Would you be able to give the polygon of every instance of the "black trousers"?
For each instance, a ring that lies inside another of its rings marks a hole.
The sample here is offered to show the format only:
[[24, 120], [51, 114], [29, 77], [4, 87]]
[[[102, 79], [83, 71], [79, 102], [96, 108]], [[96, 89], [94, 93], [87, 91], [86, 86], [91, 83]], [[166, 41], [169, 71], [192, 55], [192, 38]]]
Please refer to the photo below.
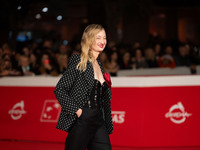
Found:
[[65, 146], [65, 150], [86, 150], [87, 147], [87, 150], [111, 150], [111, 146], [109, 137], [103, 118], [102, 113], [103, 112], [96, 109], [83, 108], [83, 110], [81, 116], [78, 118], [77, 118], [75, 123], [71, 130], [70, 130], [66, 139]]

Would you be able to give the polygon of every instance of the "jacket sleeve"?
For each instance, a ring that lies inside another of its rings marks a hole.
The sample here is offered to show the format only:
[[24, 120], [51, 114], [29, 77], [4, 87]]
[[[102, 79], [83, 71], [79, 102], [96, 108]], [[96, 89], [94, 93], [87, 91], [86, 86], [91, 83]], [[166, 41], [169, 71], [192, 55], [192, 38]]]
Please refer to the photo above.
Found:
[[70, 59], [69, 58], [69, 63], [67, 69], [64, 73], [63, 75], [58, 82], [54, 91], [54, 93], [62, 108], [62, 110], [66, 111], [68, 114], [73, 115], [79, 108], [79, 107], [75, 101], [72, 98], [69, 93], [71, 89], [72, 88], [78, 74], [79, 74], [79, 70], [75, 68], [77, 67], [77, 65], [80, 61], [80, 57], [81, 56], [73, 54], [75, 55], [72, 55]]

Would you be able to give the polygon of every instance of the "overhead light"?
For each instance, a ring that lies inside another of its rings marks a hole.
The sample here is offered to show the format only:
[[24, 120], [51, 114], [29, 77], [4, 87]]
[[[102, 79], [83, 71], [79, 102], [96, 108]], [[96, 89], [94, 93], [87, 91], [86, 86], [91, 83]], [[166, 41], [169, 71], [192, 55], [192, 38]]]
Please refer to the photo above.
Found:
[[42, 12], [47, 12], [48, 10], [47, 6], [46, 8], [45, 6], [42, 10]]
[[57, 20], [60, 20], [58, 21], [62, 20], [62, 16], [60, 14], [58, 17], [57, 15]]
[[68, 41], [67, 40], [63, 40], [63, 44], [66, 45], [68, 45]]
[[17, 10], [21, 10], [22, 7], [19, 5], [17, 8]]

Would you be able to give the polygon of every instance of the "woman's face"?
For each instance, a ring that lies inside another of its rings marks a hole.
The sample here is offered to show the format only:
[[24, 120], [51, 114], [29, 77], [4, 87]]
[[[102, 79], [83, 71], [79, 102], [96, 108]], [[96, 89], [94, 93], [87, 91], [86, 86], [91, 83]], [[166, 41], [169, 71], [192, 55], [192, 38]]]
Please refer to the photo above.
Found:
[[49, 60], [49, 56], [46, 54], [45, 53], [42, 57], [42, 62], [44, 65], [46, 61]]
[[95, 37], [95, 41], [92, 46], [92, 50], [96, 52], [102, 52], [104, 49], [107, 43], [106, 35], [105, 30], [101, 30]]
[[127, 52], [123, 55], [123, 61], [126, 62], [130, 60], [130, 54], [131, 53]]

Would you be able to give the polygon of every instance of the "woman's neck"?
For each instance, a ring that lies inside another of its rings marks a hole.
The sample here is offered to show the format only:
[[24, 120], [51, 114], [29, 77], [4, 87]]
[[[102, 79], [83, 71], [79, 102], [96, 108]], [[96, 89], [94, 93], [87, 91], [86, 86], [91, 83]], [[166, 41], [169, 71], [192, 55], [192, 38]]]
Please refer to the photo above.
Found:
[[92, 51], [92, 56], [95, 61], [98, 57], [99, 55], [99, 52]]

